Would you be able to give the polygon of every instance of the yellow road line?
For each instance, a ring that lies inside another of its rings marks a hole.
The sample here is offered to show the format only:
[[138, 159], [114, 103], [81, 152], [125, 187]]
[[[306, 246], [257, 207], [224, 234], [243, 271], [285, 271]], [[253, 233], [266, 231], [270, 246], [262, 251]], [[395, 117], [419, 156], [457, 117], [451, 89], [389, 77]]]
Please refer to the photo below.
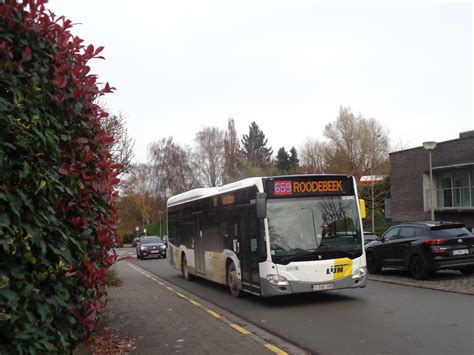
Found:
[[192, 300], [190, 300], [191, 303], [196, 306], [201, 307], [202, 306], [199, 302]]
[[245, 329], [234, 323], [229, 323], [230, 326], [241, 333], [245, 335], [248, 334], [250, 334], [250, 332]]
[[275, 346], [271, 344], [268, 343], [264, 345], [264, 346], [271, 351], [279, 355], [288, 355], [288, 353]]
[[207, 312], [216, 318], [220, 318], [222, 316], [218, 313], [208, 309]]
[[185, 295], [178, 292], [175, 293], [180, 297], [184, 299], [187, 299], [187, 295], [186, 297]]

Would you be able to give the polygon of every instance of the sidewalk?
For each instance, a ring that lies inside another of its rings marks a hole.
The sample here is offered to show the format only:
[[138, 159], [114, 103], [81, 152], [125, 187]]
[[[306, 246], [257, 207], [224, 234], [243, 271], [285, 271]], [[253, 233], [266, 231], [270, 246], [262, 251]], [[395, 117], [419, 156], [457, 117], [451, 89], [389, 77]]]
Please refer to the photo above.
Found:
[[104, 316], [104, 323], [109, 329], [107, 334], [109, 343], [115, 343], [116, 348], [112, 353], [153, 354], [172, 354], [176, 353], [191, 354], [286, 354], [288, 350], [284, 350], [273, 345], [223, 316], [217, 307], [210, 306], [196, 299], [152, 274], [127, 261], [121, 261], [114, 266], [122, 283], [120, 287], [110, 288], [108, 292], [109, 299]]

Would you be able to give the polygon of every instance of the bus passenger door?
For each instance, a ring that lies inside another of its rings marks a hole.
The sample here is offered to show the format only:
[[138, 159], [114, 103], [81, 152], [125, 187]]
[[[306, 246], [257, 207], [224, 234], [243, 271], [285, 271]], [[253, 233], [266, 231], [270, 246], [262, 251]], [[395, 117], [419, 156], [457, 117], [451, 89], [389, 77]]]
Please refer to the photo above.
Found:
[[198, 212], [193, 214], [193, 238], [195, 261], [195, 270], [196, 274], [200, 274], [205, 275], [205, 267], [204, 246], [203, 223], [203, 216], [202, 212]]
[[241, 249], [240, 258], [240, 263], [242, 275], [242, 285], [243, 289], [255, 294], [261, 295], [259, 265], [259, 253], [257, 240], [259, 231], [258, 226], [258, 221], [256, 215], [256, 210], [255, 206], [245, 207], [241, 207], [240, 216], [240, 245]]

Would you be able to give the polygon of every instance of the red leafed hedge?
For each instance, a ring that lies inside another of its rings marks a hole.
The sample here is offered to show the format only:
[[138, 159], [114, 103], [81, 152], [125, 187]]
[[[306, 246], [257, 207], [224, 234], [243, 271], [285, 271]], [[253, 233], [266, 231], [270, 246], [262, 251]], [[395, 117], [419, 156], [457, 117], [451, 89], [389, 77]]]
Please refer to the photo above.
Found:
[[98, 311], [103, 305], [105, 298], [106, 270], [117, 259], [111, 248], [117, 222], [114, 187], [118, 182], [117, 178], [119, 166], [111, 160], [110, 145], [113, 140], [101, 127], [100, 122], [107, 114], [95, 103], [100, 96], [113, 90], [108, 84], [99, 85], [87, 64], [91, 59], [98, 58], [102, 49], [84, 45], [82, 40], [71, 33], [71, 22], [48, 11], [43, 0], [25, 0], [21, 1], [0, 1], [0, 353], [67, 353], [97, 325]]

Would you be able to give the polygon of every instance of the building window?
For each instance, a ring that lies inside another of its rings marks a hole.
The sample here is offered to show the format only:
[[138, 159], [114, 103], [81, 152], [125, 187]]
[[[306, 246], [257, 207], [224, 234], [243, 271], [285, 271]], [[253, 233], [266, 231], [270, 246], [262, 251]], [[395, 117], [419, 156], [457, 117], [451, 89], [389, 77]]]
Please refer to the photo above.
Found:
[[436, 207], [441, 208], [447, 208], [451, 207], [460, 208], [469, 208], [474, 206], [474, 169], [469, 170], [460, 170], [440, 173], [436, 175], [437, 201]]

